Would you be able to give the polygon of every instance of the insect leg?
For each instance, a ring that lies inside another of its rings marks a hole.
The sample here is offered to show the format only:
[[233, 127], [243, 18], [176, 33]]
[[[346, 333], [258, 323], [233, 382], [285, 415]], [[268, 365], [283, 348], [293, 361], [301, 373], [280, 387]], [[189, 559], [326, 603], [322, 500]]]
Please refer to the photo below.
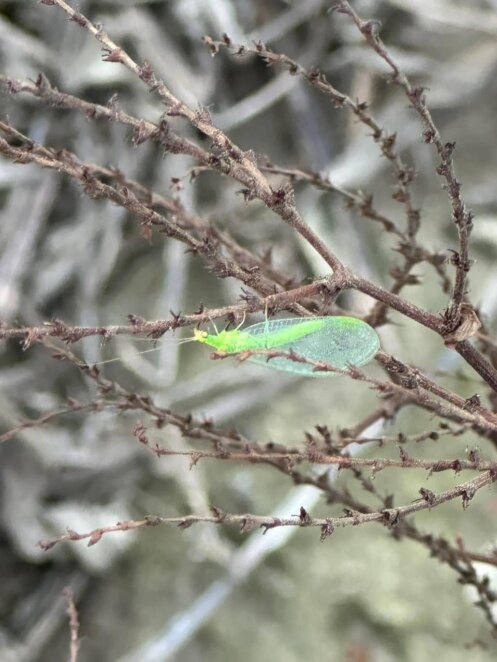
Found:
[[245, 322], [246, 316], [246, 312], [244, 311], [242, 320], [239, 325], [236, 326], [235, 329], [236, 330], [240, 329], [243, 325]]
[[214, 321], [210, 317], [209, 319], [210, 323], [211, 323], [215, 330], [217, 336], [218, 334], [219, 336], [219, 331]]

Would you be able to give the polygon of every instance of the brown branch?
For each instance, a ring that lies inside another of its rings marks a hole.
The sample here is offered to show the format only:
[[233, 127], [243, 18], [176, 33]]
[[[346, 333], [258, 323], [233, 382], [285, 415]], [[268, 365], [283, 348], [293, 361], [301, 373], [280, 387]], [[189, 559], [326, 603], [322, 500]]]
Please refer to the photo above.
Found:
[[[434, 253], [426, 249], [417, 243], [414, 236], [410, 236], [398, 229], [393, 221], [374, 208], [372, 195], [360, 191], [354, 192], [347, 190], [315, 172], [308, 172], [298, 168], [285, 168], [271, 164], [266, 159], [260, 169], [266, 172], [283, 175], [290, 178], [292, 182], [304, 182], [313, 186], [318, 189], [339, 195], [345, 200], [347, 208], [358, 212], [360, 216], [379, 223], [387, 233], [395, 236], [400, 240], [396, 250], [404, 256], [404, 264], [402, 268], [393, 268], [390, 273], [394, 280], [394, 284], [389, 288], [392, 293], [399, 294], [405, 285], [413, 285], [419, 283], [418, 277], [409, 274], [413, 267], [422, 262], [428, 262], [437, 272], [441, 280], [444, 293], [451, 290], [451, 283], [445, 272], [444, 261], [438, 253]], [[378, 303], [370, 318], [377, 320], [378, 325], [384, 323], [386, 308], [385, 304]]]
[[336, 193], [344, 199], [348, 208], [359, 211], [360, 215], [376, 222], [380, 224], [386, 232], [394, 235], [401, 239], [405, 239], [405, 234], [397, 228], [394, 222], [374, 208], [372, 197], [361, 192], [352, 192], [332, 182], [329, 178], [325, 178], [316, 172], [309, 172], [299, 168], [287, 168], [275, 165], [265, 160], [260, 166], [263, 172], [282, 175], [288, 177], [293, 182], [304, 182], [311, 185], [320, 190], [332, 193]]
[[230, 140], [225, 134], [213, 125], [208, 109], [196, 111], [172, 94], [168, 87], [154, 72], [149, 63], [145, 62], [143, 66], [138, 65], [125, 50], [118, 46], [101, 27], [97, 27], [85, 16], [71, 7], [63, 0], [49, 0], [47, 4], [56, 5], [69, 15], [74, 22], [94, 36], [104, 46], [104, 59], [109, 62], [121, 63], [144, 82], [150, 90], [157, 93], [166, 105], [166, 114], [171, 117], [181, 117], [187, 120], [200, 132], [211, 139], [219, 155], [210, 155], [210, 165], [216, 168], [218, 161], [225, 161], [223, 172], [243, 184], [247, 188], [246, 199], [257, 198], [300, 234], [321, 256], [334, 272], [340, 272], [343, 267], [338, 258], [302, 219], [295, 204], [293, 191], [286, 188], [273, 190], [267, 179], [257, 166], [255, 156], [249, 151], [244, 151]]
[[[180, 429], [184, 435], [192, 439], [204, 440], [214, 444], [215, 453], [198, 451], [187, 452], [193, 463], [204, 457], [214, 457], [225, 459], [265, 462], [271, 464], [282, 462], [284, 466], [304, 462], [312, 462], [324, 464], [333, 464], [346, 467], [361, 466], [370, 466], [377, 471], [388, 466], [429, 469], [433, 472], [447, 470], [459, 471], [463, 469], [482, 470], [493, 469], [493, 464], [484, 464], [477, 453], [471, 451], [468, 461], [460, 460], [418, 461], [411, 458], [402, 450], [400, 460], [355, 460], [337, 454], [332, 443], [326, 441], [327, 431], [322, 428], [317, 430], [324, 436], [327, 448], [319, 449], [312, 439], [308, 439], [308, 447], [306, 451], [291, 451], [287, 448], [268, 444], [264, 447], [250, 441], [235, 430], [226, 430], [215, 428], [210, 420], [202, 421], [196, 420], [190, 415], [182, 415], [156, 405], [150, 397], [131, 393], [116, 383], [103, 377], [99, 370], [84, 363], [66, 348], [55, 348], [59, 357], [70, 361], [97, 383], [100, 394], [107, 399], [108, 403], [98, 401], [86, 406], [98, 411], [105, 406], [112, 406], [121, 411], [142, 410], [153, 418], [160, 429], [167, 425], [172, 425]], [[479, 428], [492, 431], [497, 427], [475, 412], [458, 409], [454, 406], [445, 407], [416, 390], [418, 402], [442, 416], [453, 416]], [[135, 427], [135, 435], [142, 444], [151, 448], [157, 455], [172, 454], [169, 450], [163, 450], [158, 446], [150, 446], [143, 424], [139, 420]], [[395, 384], [384, 384], [350, 371], [355, 378], [360, 378], [386, 390], [390, 386], [399, 398], [403, 395], [402, 387]], [[375, 412], [376, 418], [383, 416], [384, 412], [380, 409]], [[244, 451], [240, 454], [231, 450], [233, 446]], [[77, 411], [79, 403], [71, 403], [73, 410]], [[287, 358], [301, 358], [296, 355], [288, 354]], [[351, 437], [350, 444], [356, 440]]]
[[[493, 566], [497, 566], [497, 557], [495, 552], [483, 555], [467, 552], [459, 535], [457, 539], [457, 546], [451, 545], [445, 538], [423, 533], [417, 529], [412, 520], [405, 519], [390, 531], [396, 539], [406, 537], [425, 546], [433, 557], [448, 565], [458, 574], [460, 583], [466, 585], [472, 585], [476, 591], [479, 598], [476, 604], [483, 612], [494, 633], [497, 634], [497, 623], [495, 619], [493, 605], [496, 600], [496, 594], [489, 585], [487, 577], [478, 574], [471, 561], [477, 558], [483, 562]], [[382, 504], [389, 508], [393, 506], [391, 496], [384, 497], [379, 494], [377, 486], [370, 480], [365, 481], [358, 470], [354, 470], [364, 489], [376, 496]], [[361, 512], [369, 512], [368, 508], [362, 511], [361, 506], [342, 491], [338, 498], [342, 500], [348, 498], [350, 507], [354, 508], [358, 506]], [[424, 498], [431, 498], [432, 492], [421, 489]]]
[[23, 421], [14, 427], [5, 432], [0, 435], [0, 443], [5, 442], [15, 437], [17, 434], [23, 430], [42, 426], [68, 413], [97, 411], [102, 407], [102, 403], [91, 403], [83, 405], [73, 400], [69, 404], [69, 405], [46, 413], [36, 418]]
[[355, 101], [348, 95], [340, 91], [331, 84], [323, 73], [318, 68], [307, 69], [285, 54], [275, 52], [260, 41], [252, 45], [234, 43], [226, 33], [221, 40], [215, 40], [206, 35], [203, 39], [213, 55], [217, 54], [220, 48], [226, 48], [236, 56], [244, 56], [248, 54], [253, 54], [260, 58], [269, 66], [277, 64], [284, 66], [291, 75], [302, 77], [305, 81], [325, 95], [335, 108], [345, 108], [351, 111], [359, 121], [372, 131], [372, 138], [379, 146], [382, 154], [390, 163], [396, 175], [398, 189], [393, 195], [394, 200], [401, 202], [405, 206], [408, 223], [408, 236], [414, 237], [419, 228], [419, 210], [415, 209], [412, 203], [409, 187], [414, 178], [414, 170], [403, 163], [395, 148], [396, 136], [387, 134], [368, 110], [368, 103]]
[[140, 336], [157, 339], [169, 331], [188, 326], [203, 324], [219, 318], [240, 319], [247, 314], [269, 310], [284, 309], [291, 306], [304, 298], [316, 296], [329, 291], [329, 283], [336, 283], [336, 289], [342, 289], [343, 278], [342, 274], [334, 274], [329, 281], [317, 280], [310, 284], [291, 290], [270, 295], [260, 299], [254, 296], [248, 297], [244, 303], [207, 310], [189, 315], [172, 314], [171, 319], [165, 320], [147, 321], [132, 317], [132, 323], [127, 325], [111, 325], [94, 327], [86, 326], [70, 326], [59, 320], [44, 323], [42, 326], [24, 327], [11, 327], [0, 324], [0, 339], [18, 339], [23, 340], [23, 348], [26, 349], [40, 339], [49, 337], [58, 338], [66, 343], [73, 343], [90, 336], [100, 336], [107, 339], [120, 335]]
[[[374, 210], [371, 197], [352, 194], [313, 173], [309, 174], [299, 170], [284, 170], [270, 165], [261, 169], [270, 172], [279, 172], [298, 180], [304, 180], [324, 190], [336, 191], [346, 199], [349, 206], [360, 210], [361, 215], [381, 223], [386, 231], [397, 235], [401, 240], [396, 250], [404, 256], [404, 266], [390, 270], [395, 282], [391, 291], [397, 295], [405, 285], [417, 284], [418, 279], [410, 274], [413, 267], [423, 261], [428, 261], [441, 277], [444, 291], [449, 292], [450, 282], [447, 278], [439, 257], [423, 249], [415, 240], [420, 227], [420, 210], [414, 207], [410, 191], [410, 186], [415, 177], [415, 171], [403, 162], [396, 148], [396, 134], [388, 134], [379, 124], [368, 110], [368, 103], [356, 101], [333, 86], [322, 72], [315, 68], [307, 69], [283, 53], [276, 53], [261, 42], [251, 45], [236, 44], [225, 34], [221, 42], [208, 37], [203, 38], [214, 56], [222, 46], [238, 57], [250, 53], [260, 58], [269, 66], [279, 64], [286, 68], [291, 75], [299, 75], [311, 85], [327, 96], [334, 107], [349, 109], [372, 133], [372, 140], [380, 146], [381, 154], [390, 162], [397, 180], [396, 188], [392, 196], [394, 200], [404, 205], [407, 218], [407, 227], [405, 233], [399, 231], [391, 221]], [[378, 302], [371, 316], [380, 324], [384, 323], [386, 315], [386, 304]]]
[[[133, 128], [133, 144], [138, 145], [150, 139], [155, 141], [172, 152], [180, 152], [192, 156], [200, 163], [210, 164], [211, 157], [209, 153], [185, 138], [180, 137], [168, 128], [166, 142], [164, 126], [136, 118], [122, 111], [113, 102], [105, 106], [89, 102], [73, 95], [61, 92], [51, 84], [45, 76], [40, 74], [35, 82], [16, 78], [0, 74], [0, 84], [11, 94], [27, 93], [41, 99], [51, 106], [77, 110], [92, 119], [104, 118], [110, 121], [127, 125]], [[268, 271], [270, 276], [282, 284], [290, 280], [271, 270], [265, 262], [240, 245], [225, 231], [220, 231], [202, 218], [185, 210], [177, 199], [167, 198], [124, 176], [122, 172], [115, 168], [106, 168], [96, 164], [84, 163], [89, 172], [114, 179], [121, 185], [133, 190], [145, 202], [151, 206], [159, 205], [175, 217], [183, 221], [184, 229], [194, 228], [213, 235], [238, 258], [242, 257], [241, 264], [248, 262], [249, 268]], [[59, 153], [71, 162], [78, 162], [77, 157], [66, 149]], [[16, 138], [30, 140], [18, 132]], [[212, 165], [202, 167], [209, 170], [214, 169]]]
[[[28, 142], [26, 148], [14, 147], [4, 140], [0, 138], [0, 152], [17, 162], [28, 163], [35, 162], [42, 166], [63, 171], [81, 182], [87, 195], [91, 197], [104, 197], [124, 207], [137, 216], [145, 230], [151, 226], [157, 226], [166, 234], [188, 244], [193, 251], [212, 258], [212, 247], [208, 241], [199, 240], [140, 201], [127, 187], [115, 188], [98, 180], [84, 164], [75, 163], [70, 158], [69, 162], [62, 158], [63, 154], [55, 152], [35, 143], [6, 123], [0, 121], [0, 128], [7, 133]], [[367, 294], [444, 336], [447, 332], [447, 326], [440, 318], [419, 308], [395, 294], [378, 286], [350, 272], [341, 265], [330, 279], [330, 283], [335, 283], [331, 289], [336, 293], [348, 287], [362, 291]], [[468, 348], [466, 341], [455, 344], [455, 348], [495, 391], [497, 391], [497, 370], [474, 348]], [[217, 261], [217, 274], [223, 277], [233, 276], [253, 287], [253, 276], [231, 262], [229, 266], [223, 261]]]
[[[190, 416], [183, 416], [166, 409], [156, 406], [150, 397], [129, 392], [121, 386], [103, 377], [98, 368], [89, 366], [78, 358], [67, 348], [50, 345], [48, 339], [42, 341], [56, 352], [55, 357], [71, 361], [97, 384], [100, 392], [106, 399], [117, 398], [107, 405], [99, 401], [84, 406], [90, 409], [97, 410], [106, 406], [113, 406], [122, 411], [140, 409], [152, 417], [160, 428], [166, 424], [170, 424], [181, 429], [183, 434], [193, 439], [202, 439], [222, 445], [234, 442], [245, 448], [260, 450], [237, 432], [214, 429], [209, 421], [196, 421]], [[383, 382], [367, 377], [355, 368], [343, 371], [353, 378], [367, 383], [382, 393], [389, 393], [405, 403], [415, 403], [443, 417], [456, 420], [492, 436], [497, 429], [496, 417], [486, 410], [465, 407], [466, 401], [440, 387], [432, 385], [438, 396], [446, 398], [446, 405], [427, 395], [419, 384], [408, 386], [407, 381], [404, 385], [391, 382]], [[337, 370], [325, 363], [317, 364], [293, 353], [264, 351], [269, 356], [279, 356], [313, 365], [321, 370]], [[20, 429], [38, 424], [39, 418], [32, 422], [23, 423], [12, 431], [6, 432], [6, 438], [10, 438]], [[64, 409], [41, 417], [41, 423], [69, 410]], [[431, 381], [417, 373], [426, 387], [431, 387]], [[69, 403], [70, 411], [77, 411], [80, 403]], [[383, 416], [385, 412], [384, 407], [375, 411], [375, 417]], [[251, 352], [245, 352], [246, 358]], [[147, 443], [145, 437], [141, 443]], [[218, 357], [225, 358], [227, 354]], [[399, 366], [405, 366], [398, 361]]]
[[[397, 365], [407, 377], [399, 383], [382, 381], [367, 376], [354, 365], [346, 369], [341, 369], [323, 361], [314, 361], [292, 351], [282, 351], [275, 349], [268, 350], [248, 350], [241, 352], [228, 353], [224, 352], [215, 352], [210, 356], [214, 359], [223, 359], [234, 357], [241, 361], [249, 360], [252, 355], [265, 356], [268, 362], [275, 358], [284, 358], [299, 363], [306, 364], [313, 367], [316, 373], [324, 373], [329, 372], [341, 375], [347, 375], [355, 380], [364, 382], [381, 393], [396, 394], [407, 403], [415, 404], [434, 412], [445, 418], [474, 424], [479, 429], [495, 433], [497, 429], [497, 416], [478, 405], [472, 407], [467, 401], [445, 389], [417, 371], [412, 370], [405, 364], [393, 358], [389, 357], [381, 351], [377, 354], [383, 362], [390, 362], [391, 371], [395, 373]], [[444, 404], [429, 396], [429, 392], [445, 399]]]
[[458, 253], [455, 253], [452, 262], [456, 268], [456, 277], [454, 289], [450, 305], [446, 311], [445, 320], [448, 332], [456, 329], [459, 324], [461, 315], [461, 309], [466, 293], [467, 275], [470, 269], [469, 248], [469, 237], [473, 226], [472, 222], [473, 216], [467, 209], [461, 197], [461, 185], [457, 178], [453, 161], [453, 154], [455, 147], [455, 143], [451, 142], [444, 143], [440, 133], [434, 122], [426, 103], [426, 96], [422, 87], [413, 87], [399, 67], [378, 34], [378, 22], [373, 20], [365, 21], [360, 18], [347, 0], [339, 0], [340, 4], [336, 9], [351, 18], [371, 48], [381, 57], [391, 70], [391, 80], [402, 88], [410, 104], [420, 117], [425, 129], [424, 134], [424, 141], [434, 145], [441, 160], [436, 172], [444, 178], [452, 207], [452, 219], [458, 232], [459, 246]]
[[497, 475], [497, 462], [480, 460], [477, 453], [470, 452], [474, 457], [468, 460], [462, 460], [458, 458], [437, 460], [422, 460], [411, 457], [401, 449], [401, 459], [381, 458], [368, 458], [330, 455], [313, 448], [303, 451], [299, 449], [272, 450], [264, 452], [251, 445], [243, 451], [235, 451], [225, 446], [217, 450], [209, 451], [195, 449], [181, 450], [170, 449], [157, 444], [151, 444], [145, 440], [144, 429], [140, 427], [139, 435], [141, 443], [149, 448], [157, 457], [168, 456], [179, 456], [189, 458], [191, 466], [196, 465], [200, 460], [209, 459], [260, 464], [270, 464], [276, 462], [282, 462], [292, 467], [303, 463], [334, 466], [344, 469], [367, 467], [372, 469], [374, 475], [387, 468], [418, 469], [427, 470], [429, 474], [450, 471], [457, 473], [468, 470], [481, 472], [490, 471]]
[[79, 634], [79, 621], [77, 609], [74, 600], [74, 595], [72, 590], [70, 587], [66, 587], [63, 592], [63, 594], [67, 607], [67, 613], [69, 617], [70, 635], [70, 649], [69, 662], [77, 662], [78, 658], [78, 653], [80, 645]]
[[455, 437], [460, 435], [467, 431], [470, 427], [470, 423], [460, 424], [456, 428], [444, 423], [437, 428], [420, 433], [407, 435], [403, 433], [399, 433], [395, 435], [383, 435], [375, 437], [349, 436], [350, 432], [348, 429], [341, 431], [339, 440], [333, 440], [332, 447], [338, 450], [342, 450], [352, 443], [361, 445], [370, 444], [378, 444], [379, 448], [386, 445], [395, 444], [400, 445], [424, 442], [429, 440], [436, 441], [445, 436], [451, 436]]
[[59, 543], [88, 539], [88, 547], [97, 544], [105, 534], [121, 531], [122, 532], [161, 525], [173, 525], [183, 529], [188, 528], [196, 523], [202, 522], [235, 526], [244, 534], [257, 526], [265, 531], [279, 527], [317, 527], [321, 529], [321, 540], [326, 538], [338, 527], [354, 526], [371, 522], [382, 522], [389, 526], [394, 526], [408, 515], [424, 510], [430, 509], [441, 504], [461, 497], [463, 506], [467, 507], [469, 502], [482, 487], [489, 485], [497, 479], [497, 475], [492, 471], [488, 471], [466, 482], [438, 494], [423, 492], [421, 498], [410, 504], [394, 508], [388, 508], [372, 513], [355, 513], [349, 516], [322, 518], [311, 517], [302, 507], [299, 516], [286, 517], [262, 516], [250, 514], [239, 515], [227, 513], [213, 506], [213, 516], [192, 515], [173, 517], [150, 515], [138, 520], [130, 520], [95, 529], [82, 534], [68, 528], [67, 533], [53, 539], [40, 541], [39, 546], [46, 552]]
[[[352, 274], [351, 288], [362, 292], [398, 311], [440, 334], [443, 338], [447, 333], [445, 323], [438, 317], [430, 313], [421, 310], [409, 302], [361, 277]], [[481, 353], [466, 340], [462, 340], [451, 345], [484, 380], [493, 390], [497, 393], [497, 370], [485, 359]]]

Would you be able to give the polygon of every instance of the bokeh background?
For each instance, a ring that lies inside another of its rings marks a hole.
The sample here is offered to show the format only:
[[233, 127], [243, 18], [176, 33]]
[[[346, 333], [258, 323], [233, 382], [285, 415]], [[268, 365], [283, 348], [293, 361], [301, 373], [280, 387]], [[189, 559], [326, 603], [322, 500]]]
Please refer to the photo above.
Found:
[[[496, 659], [485, 622], [453, 572], [411, 541], [396, 542], [384, 527], [373, 526], [342, 530], [320, 544], [316, 530], [255, 532], [248, 536], [203, 524], [183, 531], [165, 527], [105, 536], [97, 545], [69, 544], [42, 553], [36, 541], [61, 533], [67, 526], [80, 531], [146, 514], [208, 513], [213, 503], [230, 512], [295, 514], [303, 503], [316, 514], [337, 513], [311, 489], [297, 488], [271, 468], [203, 461], [191, 470], [186, 458], [156, 458], [138, 444], [132, 433], [136, 417], [108, 411], [89, 416], [74, 414], [40, 428], [24, 430], [0, 448], [0, 658], [6, 662], [67, 660], [69, 630], [60, 591], [68, 584], [75, 590], [81, 623], [81, 662], [281, 660], [417, 661], [432, 656], [442, 661]], [[362, 125], [295, 77], [251, 57], [211, 56], [200, 38], [226, 34], [241, 44], [260, 39], [306, 66], [318, 65], [338, 89], [369, 103], [382, 126], [397, 134], [406, 161], [417, 166], [414, 199], [422, 211], [421, 241], [445, 258], [456, 243], [448, 202], [438, 177], [433, 149], [422, 142], [420, 123], [400, 92], [386, 83], [384, 67], [346, 17], [328, 13], [330, 2], [261, 0], [79, 1], [78, 7], [140, 61], [147, 58], [175, 94], [194, 107], [208, 106], [215, 123], [243, 148], [267, 155], [276, 164], [319, 171], [343, 187], [373, 192], [376, 206], [403, 226], [403, 208], [391, 198], [395, 179]], [[84, 325], [125, 323], [129, 312], [149, 320], [239, 301], [240, 283], [218, 279], [182, 246], [158, 234], [145, 241], [128, 212], [105, 202], [88, 201], [76, 184], [52, 171], [0, 161], [0, 319], [10, 324], [38, 324], [53, 317]], [[352, 3], [363, 16], [381, 20], [383, 38], [412, 80], [428, 87], [428, 104], [445, 139], [457, 142], [456, 163], [466, 201], [476, 214], [469, 295], [492, 330], [497, 304], [497, 186], [497, 2], [493, 0], [363, 0]], [[74, 348], [88, 362], [121, 359], [104, 367], [105, 374], [173, 409], [207, 417], [261, 440], [302, 445], [305, 431], [320, 423], [335, 431], [351, 425], [376, 405], [376, 393], [347, 379], [305, 380], [251, 365], [209, 360], [205, 347], [176, 344], [180, 334], [166, 336], [154, 353], [138, 354], [150, 344], [123, 339], [104, 344], [92, 337]], [[45, 105], [32, 97], [0, 94], [1, 113], [23, 132], [48, 146], [71, 149], [83, 160], [113, 166], [164, 195], [178, 195], [186, 207], [210, 220], [262, 256], [270, 251], [272, 262], [299, 282], [326, 274], [325, 265], [303, 241], [258, 203], [245, 203], [237, 185], [208, 172], [190, 180], [192, 161], [183, 156], [165, 155], [151, 141], [134, 148], [128, 128]], [[117, 92], [119, 106], [134, 115], [157, 121], [163, 111], [159, 100], [122, 66], [102, 61], [99, 45], [56, 8], [32, 2], [0, 2], [0, 61], [3, 74], [34, 79], [41, 71], [61, 90], [104, 104]], [[88, 402], [95, 390], [73, 366], [54, 361], [42, 347], [23, 353], [16, 342], [0, 346], [0, 426], [6, 431], [20, 419], [54, 410], [66, 396]], [[346, 264], [385, 287], [390, 283], [389, 269], [399, 261], [392, 239], [379, 227], [347, 210], [341, 197], [298, 184], [297, 199], [302, 215]], [[393, 313], [390, 324], [379, 330], [385, 350], [435, 376], [464, 396], [487, 390], [432, 333]], [[460, 533], [472, 550], [484, 550], [494, 542], [497, 499], [491, 489], [480, 492], [467, 512], [454, 502], [417, 517], [420, 528], [453, 539]], [[453, 485], [459, 478], [390, 470], [376, 476], [377, 488], [408, 504], [423, 484], [435, 491]], [[436, 313], [447, 303], [434, 269], [425, 265], [415, 269], [422, 283], [405, 291], [406, 297]], [[493, 451], [470, 434], [408, 450], [420, 457], [452, 457], [477, 444], [489, 458]], [[394, 422], [369, 434], [414, 433], [437, 425], [429, 415], [405, 409]], [[373, 303], [358, 294], [344, 294], [338, 303], [360, 315]], [[180, 449], [187, 444], [172, 428], [156, 433], [159, 442]], [[345, 472], [336, 479], [364, 499], [360, 486]], [[179, 125], [185, 134], [203, 141], [185, 125]]]

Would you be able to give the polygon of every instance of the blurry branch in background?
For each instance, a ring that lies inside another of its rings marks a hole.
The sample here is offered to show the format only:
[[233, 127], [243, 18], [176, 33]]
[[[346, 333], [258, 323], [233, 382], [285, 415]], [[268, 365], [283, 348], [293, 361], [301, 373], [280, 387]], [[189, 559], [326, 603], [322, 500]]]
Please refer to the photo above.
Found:
[[[497, 373], [492, 352], [494, 341], [483, 333], [481, 352], [468, 341], [481, 328], [478, 316], [466, 293], [470, 262], [468, 245], [473, 219], [463, 200], [453, 164], [454, 143], [444, 142], [428, 109], [423, 87], [412, 87], [379, 37], [377, 21], [363, 21], [345, 0], [334, 9], [352, 20], [371, 50], [390, 67], [389, 81], [399, 86], [422, 122], [424, 143], [433, 145], [440, 161], [435, 171], [443, 178], [459, 243], [450, 261], [456, 272], [453, 288], [441, 256], [423, 247], [417, 239], [422, 219], [411, 192], [416, 171], [401, 158], [395, 134], [388, 133], [373, 116], [366, 101], [356, 101], [333, 86], [318, 68], [307, 69], [283, 53], [276, 53], [260, 41], [252, 45], [235, 44], [227, 34], [221, 40], [203, 39], [213, 55], [226, 48], [236, 56], [252, 55], [304, 79], [336, 108], [347, 110], [366, 127], [381, 156], [387, 160], [396, 180], [393, 199], [403, 207], [405, 229], [376, 209], [371, 195], [344, 189], [316, 173], [274, 165], [266, 158], [240, 148], [214, 125], [207, 109], [195, 110], [175, 96], [147, 62], [140, 66], [102, 29], [62, 0], [41, 0], [44, 5], [58, 6], [102, 45], [106, 62], [122, 64], [158, 96], [167, 109], [157, 124], [122, 112], [114, 97], [104, 107], [56, 90], [43, 74], [33, 82], [2, 75], [0, 82], [9, 95], [30, 94], [49, 106], [82, 112], [89, 120], [104, 120], [132, 127], [135, 147], [152, 140], [167, 154], [185, 155], [194, 160], [193, 178], [209, 170], [244, 187], [239, 192], [247, 203], [258, 201], [290, 227], [324, 259], [331, 274], [304, 285], [239, 243], [228, 231], [218, 229], [209, 220], [185, 209], [176, 197], [159, 194], [125, 175], [121, 170], [86, 162], [70, 150], [50, 148], [22, 133], [8, 121], [0, 120], [0, 154], [17, 165], [31, 164], [63, 173], [78, 183], [90, 200], [107, 200], [130, 213], [138, 221], [142, 238], [149, 240], [154, 230], [185, 245], [188, 252], [203, 259], [207, 268], [220, 279], [233, 278], [246, 287], [237, 304], [183, 315], [173, 312], [168, 320], [146, 321], [131, 314], [128, 325], [73, 326], [57, 319], [35, 326], [0, 325], [0, 339], [20, 341], [24, 351], [37, 344], [56, 352], [53, 357], [73, 364], [92, 382], [98, 396], [84, 404], [72, 399], [56, 410], [20, 423], [0, 436], [2, 442], [12, 439], [20, 430], [42, 426], [61, 416], [78, 412], [97, 413], [104, 410], [141, 412], [158, 430], [172, 425], [187, 439], [210, 447], [171, 449], [148, 440], [146, 423], [136, 421], [133, 432], [139, 442], [157, 456], [184, 456], [193, 466], [203, 459], [269, 465], [295, 483], [317, 486], [329, 502], [345, 506], [344, 516], [313, 518], [303, 507], [299, 514], [286, 518], [227, 513], [214, 506], [212, 515], [150, 516], [101, 527], [87, 533], [72, 531], [39, 544], [46, 551], [61, 542], [88, 539], [91, 546], [108, 533], [168, 524], [187, 528], [198, 522], [238, 526], [243, 533], [260, 526], [265, 532], [276, 527], [319, 527], [323, 541], [335, 528], [377, 522], [387, 526], [394, 536], [415, 539], [457, 572], [461, 581], [475, 586], [483, 609], [495, 633], [497, 628], [490, 608], [496, 597], [474, 571], [472, 560], [497, 566], [495, 551], [485, 555], [466, 551], [463, 542], [455, 546], [420, 532], [405, 517], [460, 498], [466, 508], [477, 491], [497, 480], [497, 462], [483, 458], [479, 450], [470, 448], [466, 457], [422, 461], [408, 456], [402, 444], [457, 436], [468, 430], [495, 446], [497, 439], [497, 415], [475, 394], [467, 399], [433, 381], [419, 369], [381, 351], [375, 356], [387, 379], [370, 378], [356, 368], [341, 371], [349, 378], [367, 385], [378, 393], [381, 404], [353, 428], [336, 435], [321, 425], [306, 435], [302, 448], [252, 441], [235, 430], [220, 429], [209, 420], [199, 420], [158, 405], [150, 396], [137, 394], [104, 377], [96, 366], [85, 364], [66, 347], [90, 335], [108, 339], [118, 335], [142, 336], [154, 340], [173, 330], [226, 317], [230, 325], [252, 312], [265, 311], [270, 315], [285, 309], [299, 316], [326, 315], [340, 293], [352, 289], [366, 294], [375, 301], [366, 321], [377, 327], [388, 323], [387, 311], [394, 310], [439, 335], [447, 346], [458, 352], [496, 394]], [[297, 208], [293, 184], [299, 181], [342, 197], [349, 209], [376, 223], [397, 242], [395, 247], [404, 263], [391, 269], [391, 287], [383, 288], [346, 266], [305, 221]], [[366, 468], [375, 474], [389, 467], [397, 470], [422, 469], [430, 473], [476, 471], [476, 477], [437, 494], [423, 487], [418, 491], [422, 497], [407, 505], [395, 505], [392, 497], [382, 497], [361, 471]], [[440, 419], [436, 428], [419, 434], [361, 439], [361, 432], [377, 420], [392, 418], [408, 404], [427, 411]], [[436, 315], [399, 296], [405, 287], [420, 283], [412, 268], [428, 263], [440, 277], [442, 290], [449, 298], [443, 316]], [[328, 484], [326, 471], [313, 471], [317, 466], [334, 466], [347, 471], [381, 504], [376, 510]], [[353, 444], [399, 445], [399, 459], [354, 457], [348, 453]], [[77, 614], [71, 601], [71, 660], [77, 660]], [[294, 353], [266, 351], [268, 361], [281, 356], [297, 362], [313, 363]], [[198, 141], [183, 136], [172, 123], [182, 119]], [[338, 372], [332, 365], [313, 364], [316, 371]], [[236, 355], [240, 362], [255, 353], [249, 351]], [[198, 134], [209, 140], [209, 147], [202, 146]], [[213, 358], [227, 358], [218, 352]]]
[[70, 587], [66, 587], [63, 592], [63, 594], [67, 607], [67, 613], [69, 617], [70, 637], [70, 649], [69, 662], [77, 662], [80, 643], [79, 636], [79, 621], [77, 609], [74, 600], [74, 595], [72, 590]]

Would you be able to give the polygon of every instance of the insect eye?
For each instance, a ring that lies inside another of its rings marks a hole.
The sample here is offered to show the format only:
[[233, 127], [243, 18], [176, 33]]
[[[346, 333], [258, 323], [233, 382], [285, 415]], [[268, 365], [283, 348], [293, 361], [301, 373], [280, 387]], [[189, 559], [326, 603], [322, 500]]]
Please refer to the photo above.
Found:
[[201, 337], [205, 339], [206, 338], [208, 337], [208, 333], [205, 331], [204, 331], [201, 333]]

